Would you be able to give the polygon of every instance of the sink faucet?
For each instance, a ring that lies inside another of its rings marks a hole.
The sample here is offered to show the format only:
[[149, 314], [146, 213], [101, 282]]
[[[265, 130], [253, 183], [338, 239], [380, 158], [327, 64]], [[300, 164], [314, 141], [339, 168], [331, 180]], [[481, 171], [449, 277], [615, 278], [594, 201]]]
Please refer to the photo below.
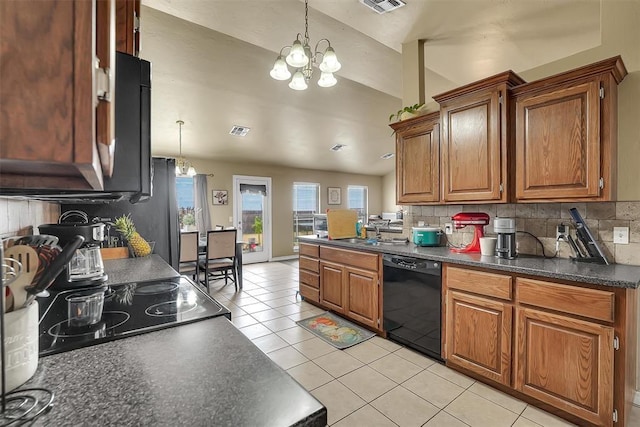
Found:
[[375, 232], [375, 236], [377, 240], [380, 240], [382, 237], [380, 230], [380, 225], [376, 224], [377, 225], [374, 225]]

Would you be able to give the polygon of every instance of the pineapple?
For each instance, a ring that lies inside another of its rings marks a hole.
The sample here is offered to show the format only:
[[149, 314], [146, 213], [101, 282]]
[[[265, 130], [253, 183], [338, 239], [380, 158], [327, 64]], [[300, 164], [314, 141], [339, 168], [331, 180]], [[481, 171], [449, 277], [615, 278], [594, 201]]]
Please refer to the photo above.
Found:
[[133, 251], [134, 255], [137, 257], [142, 257], [150, 255], [152, 250], [150, 244], [137, 232], [134, 224], [130, 217], [130, 213], [117, 218], [116, 217], [115, 224], [116, 228], [128, 242]]

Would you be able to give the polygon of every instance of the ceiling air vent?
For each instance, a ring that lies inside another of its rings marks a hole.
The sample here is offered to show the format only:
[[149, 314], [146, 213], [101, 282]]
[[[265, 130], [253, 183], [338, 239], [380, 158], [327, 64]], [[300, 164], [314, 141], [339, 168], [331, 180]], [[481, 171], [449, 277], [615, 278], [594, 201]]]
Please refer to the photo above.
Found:
[[394, 10], [406, 5], [405, 1], [399, 0], [360, 0], [360, 4], [361, 3], [373, 10], [379, 14], [383, 14]]
[[343, 144], [338, 144], [340, 143], [336, 144], [329, 149], [332, 151], [341, 151], [347, 145]]
[[229, 134], [242, 137], [247, 135], [250, 130], [250, 128], [244, 126], [240, 126], [234, 125], [229, 133]]

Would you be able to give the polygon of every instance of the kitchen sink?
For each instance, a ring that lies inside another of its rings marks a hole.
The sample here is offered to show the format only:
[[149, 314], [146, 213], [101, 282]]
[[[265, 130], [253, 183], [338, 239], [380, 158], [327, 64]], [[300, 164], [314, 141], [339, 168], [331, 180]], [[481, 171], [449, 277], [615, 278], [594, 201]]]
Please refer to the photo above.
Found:
[[391, 239], [372, 239], [350, 238], [344, 239], [337, 239], [338, 241], [350, 243], [356, 243], [366, 245], [404, 245], [408, 244], [408, 239], [401, 239], [397, 238]]

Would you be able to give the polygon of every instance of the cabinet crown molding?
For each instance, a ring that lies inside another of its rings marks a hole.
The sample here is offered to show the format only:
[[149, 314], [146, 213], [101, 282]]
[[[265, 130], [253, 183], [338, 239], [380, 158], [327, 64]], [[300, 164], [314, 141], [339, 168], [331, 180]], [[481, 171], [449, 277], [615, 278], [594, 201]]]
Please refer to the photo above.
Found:
[[543, 78], [532, 82], [523, 84], [513, 89], [512, 94], [517, 96], [523, 93], [529, 93], [559, 85], [570, 83], [575, 80], [580, 80], [603, 74], [609, 73], [615, 80], [616, 84], [620, 83], [628, 73], [620, 55], [577, 68], [548, 77]]
[[451, 90], [438, 95], [433, 96], [433, 99], [440, 104], [441, 104], [453, 98], [457, 98], [481, 90], [493, 87], [502, 84], [506, 84], [508, 89], [509, 89], [527, 82], [525, 80], [511, 70], [509, 70], [486, 78]]

